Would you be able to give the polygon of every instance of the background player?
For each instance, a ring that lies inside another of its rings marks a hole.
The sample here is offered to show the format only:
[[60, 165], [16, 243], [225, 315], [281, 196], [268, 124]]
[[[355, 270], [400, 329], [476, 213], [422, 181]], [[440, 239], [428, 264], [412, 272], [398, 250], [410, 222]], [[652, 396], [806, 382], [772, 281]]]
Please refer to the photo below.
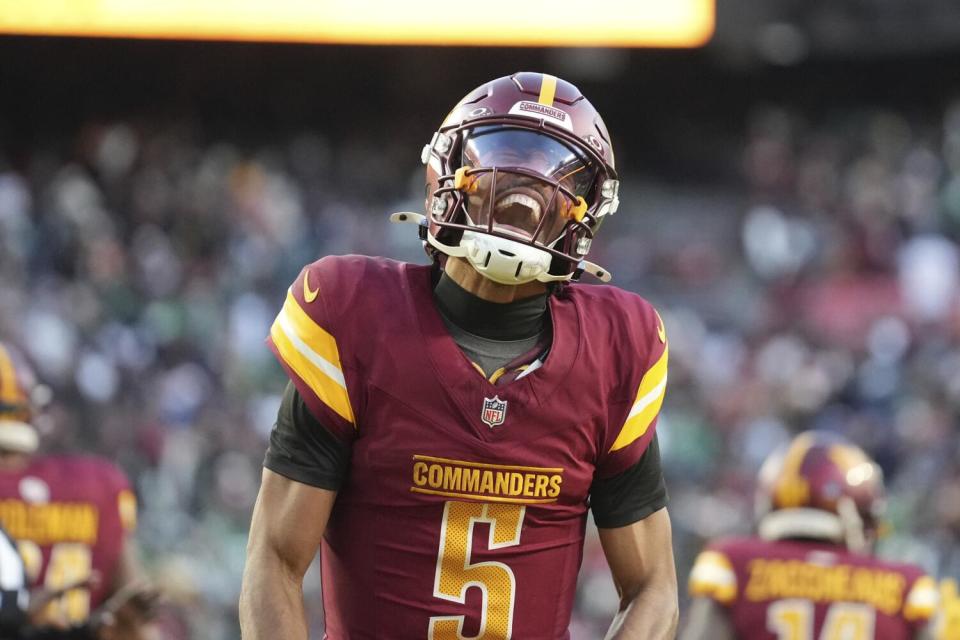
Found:
[[122, 589], [125, 599], [137, 595], [129, 605], [116, 612], [117, 625], [104, 631], [102, 637], [135, 639], [145, 632], [147, 605], [153, 598], [149, 589], [141, 584], [142, 577], [132, 536], [136, 525], [136, 501], [123, 472], [107, 460], [79, 455], [36, 455], [40, 437], [33, 425], [35, 396], [41, 388], [24, 359], [11, 346], [0, 343], [0, 522], [16, 541], [31, 585], [52, 593], [80, 583], [49, 603], [38, 618], [44, 622], [65, 627], [84, 623], [93, 611]]
[[306, 638], [301, 589], [302, 576], [321, 543], [327, 633], [329, 638], [567, 638], [589, 499], [621, 599], [611, 638], [673, 638], [677, 618], [676, 581], [655, 426], [666, 383], [667, 344], [663, 326], [653, 307], [637, 296], [611, 288], [565, 284], [584, 270], [609, 279], [604, 269], [583, 261], [595, 230], [616, 209], [618, 184], [609, 137], [600, 116], [572, 84], [541, 73], [520, 73], [484, 84], [457, 104], [422, 153], [427, 169], [427, 217], [412, 213], [395, 214], [397, 222], [416, 222], [436, 264], [429, 268], [363, 257], [327, 258], [305, 268], [271, 331], [271, 344], [291, 379], [270, 444], [251, 531], [240, 613], [245, 638]]
[[758, 537], [712, 542], [695, 562], [688, 584], [694, 600], [682, 639], [805, 640], [843, 638], [849, 640], [932, 638], [930, 623], [937, 609], [938, 595], [936, 584], [917, 566], [886, 562], [871, 555], [880, 523], [884, 497], [882, 471], [860, 448], [837, 436], [819, 432], [805, 432], [767, 459], [760, 472], [758, 491]]

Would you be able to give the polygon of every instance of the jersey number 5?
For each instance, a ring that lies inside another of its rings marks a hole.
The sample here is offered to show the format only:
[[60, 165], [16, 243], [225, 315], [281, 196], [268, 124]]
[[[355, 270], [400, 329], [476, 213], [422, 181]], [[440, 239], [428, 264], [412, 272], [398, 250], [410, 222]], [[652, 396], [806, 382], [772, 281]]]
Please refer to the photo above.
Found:
[[[516, 581], [512, 570], [504, 563], [491, 561], [471, 564], [471, 553], [475, 523], [481, 522], [489, 524], [488, 548], [492, 550], [519, 545], [526, 506], [509, 504], [489, 504], [447, 501], [444, 509], [434, 586], [434, 597], [464, 605], [469, 587], [479, 587], [483, 594], [479, 633], [474, 640], [508, 640], [512, 633]], [[454, 616], [435, 616], [430, 618], [429, 640], [459, 640], [463, 638], [464, 615]]]

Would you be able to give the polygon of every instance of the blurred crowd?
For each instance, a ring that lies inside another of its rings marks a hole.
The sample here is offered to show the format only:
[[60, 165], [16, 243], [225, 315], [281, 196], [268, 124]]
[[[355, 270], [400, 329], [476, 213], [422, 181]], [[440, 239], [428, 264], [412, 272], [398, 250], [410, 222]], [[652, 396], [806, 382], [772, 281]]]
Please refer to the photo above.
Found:
[[[40, 424], [49, 449], [91, 450], [119, 462], [131, 476], [142, 506], [138, 536], [152, 574], [169, 597], [162, 623], [168, 638], [237, 639], [236, 609], [248, 522], [284, 378], [263, 342], [288, 286], [303, 265], [325, 254], [366, 253], [424, 262], [413, 228], [387, 224], [389, 212], [423, 208], [418, 148], [381, 145], [359, 133], [347, 142], [334, 143], [322, 132], [285, 133], [268, 145], [206, 139], [203, 129], [180, 122], [156, 123], [87, 123], [63, 148], [38, 146], [25, 157], [0, 159], [0, 336], [23, 347], [55, 395]], [[919, 562], [939, 575], [960, 576], [960, 484], [955, 417], [960, 407], [960, 252], [960, 105], [934, 116], [914, 116], [871, 108], [808, 116], [778, 107], [758, 107], [725, 157], [737, 178], [707, 183], [659, 180], [646, 167], [626, 166], [621, 209], [599, 236], [591, 258], [613, 271], [615, 283], [649, 297], [662, 313], [671, 342], [670, 382], [659, 430], [667, 474], [681, 582], [705, 538], [750, 530], [754, 476], [763, 458], [797, 431], [814, 427], [841, 432], [866, 448], [882, 465], [888, 481], [890, 530], [881, 551]], [[591, 535], [585, 553], [573, 637], [600, 637], [618, 603], [596, 536]], [[306, 588], [314, 628], [323, 628], [315, 570]]]

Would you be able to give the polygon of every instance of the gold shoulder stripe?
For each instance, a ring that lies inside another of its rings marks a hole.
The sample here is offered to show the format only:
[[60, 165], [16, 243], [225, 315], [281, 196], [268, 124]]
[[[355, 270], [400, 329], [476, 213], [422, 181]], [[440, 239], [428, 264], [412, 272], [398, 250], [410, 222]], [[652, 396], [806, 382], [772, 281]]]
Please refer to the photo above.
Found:
[[537, 103], [548, 106], [552, 106], [554, 101], [557, 82], [557, 78], [551, 75], [543, 74], [540, 92]]
[[690, 574], [688, 589], [691, 596], [698, 597], [709, 597], [723, 604], [728, 604], [736, 598], [737, 590], [737, 584], [736, 575], [730, 562], [724, 554], [716, 551], [704, 551], [697, 558]]
[[270, 335], [282, 358], [310, 388], [322, 402], [351, 424], [356, 424], [348, 394], [335, 338], [318, 324], [303, 310], [289, 291], [284, 306], [271, 328]]
[[936, 584], [930, 576], [923, 576], [916, 581], [909, 593], [904, 605], [903, 615], [906, 620], [913, 621], [931, 619], [936, 612], [940, 602], [940, 594]]
[[644, 374], [637, 393], [635, 402], [616, 440], [610, 450], [611, 452], [625, 447], [644, 435], [660, 411], [664, 397], [667, 379], [667, 368], [669, 347], [665, 346], [663, 353], [656, 363]]
[[122, 525], [125, 532], [131, 533], [135, 531], [137, 527], [137, 501], [135, 495], [129, 490], [125, 489], [118, 494], [118, 510]]

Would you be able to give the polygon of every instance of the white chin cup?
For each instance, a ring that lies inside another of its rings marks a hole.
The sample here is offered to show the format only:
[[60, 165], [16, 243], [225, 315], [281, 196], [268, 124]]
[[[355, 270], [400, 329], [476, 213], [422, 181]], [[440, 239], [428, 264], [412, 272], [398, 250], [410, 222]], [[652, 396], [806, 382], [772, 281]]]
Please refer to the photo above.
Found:
[[548, 272], [553, 257], [548, 252], [523, 243], [480, 232], [465, 231], [460, 242], [463, 255], [480, 274], [492, 281], [507, 285], [515, 285], [527, 283], [545, 277], [549, 278]]

